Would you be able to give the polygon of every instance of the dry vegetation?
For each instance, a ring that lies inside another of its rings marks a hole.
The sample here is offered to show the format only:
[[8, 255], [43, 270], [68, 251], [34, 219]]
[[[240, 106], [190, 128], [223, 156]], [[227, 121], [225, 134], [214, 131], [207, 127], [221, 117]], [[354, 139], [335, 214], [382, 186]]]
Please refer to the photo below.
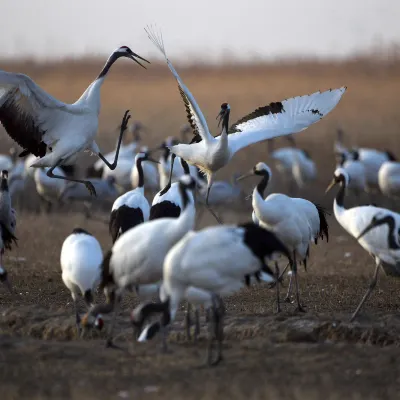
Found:
[[[350, 325], [347, 320], [366, 288], [373, 268], [369, 256], [331, 219], [331, 242], [313, 246], [308, 274], [301, 271], [300, 281], [303, 299], [308, 311], [304, 316], [294, 315], [289, 304], [281, 317], [272, 314], [274, 294], [266, 288], [258, 287], [235, 296], [227, 302], [228, 313], [224, 364], [214, 370], [197, 369], [206, 342], [195, 346], [182, 339], [180, 320], [175, 325], [171, 339], [173, 354], [159, 355], [154, 345], [132, 348], [127, 352], [104, 351], [102, 339], [96, 338], [84, 342], [76, 340], [70, 298], [62, 284], [59, 269], [60, 246], [73, 227], [80, 225], [95, 233], [106, 250], [110, 244], [106, 226], [83, 218], [76, 214], [47, 216], [21, 213], [18, 227], [19, 247], [6, 257], [6, 265], [18, 294], [11, 296], [0, 287], [0, 344], [1, 398], [57, 399], [62, 398], [91, 399], [144, 398], [217, 398], [322, 399], [397, 399], [400, 387], [399, 347], [400, 341], [399, 297], [400, 282], [382, 277], [379, 288], [368, 303], [359, 322]], [[400, 91], [400, 63], [395, 60], [385, 63], [370, 59], [359, 59], [341, 63], [296, 62], [265, 65], [211, 67], [207, 66], [176, 68], [196, 98], [215, 132], [214, 119], [222, 102], [231, 102], [233, 120], [262, 104], [305, 93], [346, 85], [348, 90], [339, 106], [330, 116], [297, 137], [300, 145], [309, 149], [319, 168], [319, 181], [301, 195], [331, 205], [331, 197], [323, 198], [323, 190], [331, 176], [334, 163], [332, 149], [336, 125], [341, 124], [348, 133], [351, 144], [368, 145], [390, 149], [400, 157], [398, 134], [400, 123], [397, 98]], [[168, 135], [175, 135], [186, 118], [175, 82], [165, 65], [151, 65], [146, 72], [132, 63], [120, 62], [113, 68], [103, 87], [100, 144], [106, 151], [114, 146], [116, 134], [114, 130], [126, 108], [151, 129], [143, 143], [152, 146]], [[77, 99], [101, 68], [101, 61], [67, 61], [43, 65], [31, 63], [2, 63], [0, 68], [26, 73], [50, 93], [60, 99], [70, 102]], [[258, 160], [268, 161], [265, 143], [239, 153], [230, 167], [219, 174], [224, 177], [234, 170], [245, 170]], [[125, 303], [124, 318], [119, 322], [120, 342], [126, 346], [132, 335], [127, 320], [127, 310], [135, 301], [131, 296]], [[247, 210], [240, 214], [225, 216], [226, 222], [249, 219]], [[11, 143], [2, 131], [0, 147], [4, 152]], [[274, 188], [282, 189], [277, 174]], [[205, 218], [203, 225], [213, 220]]]

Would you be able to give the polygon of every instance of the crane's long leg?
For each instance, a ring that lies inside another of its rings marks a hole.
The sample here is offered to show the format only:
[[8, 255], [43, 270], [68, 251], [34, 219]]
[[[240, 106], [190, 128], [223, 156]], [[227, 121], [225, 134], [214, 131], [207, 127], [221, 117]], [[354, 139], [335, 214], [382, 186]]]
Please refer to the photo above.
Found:
[[205, 202], [206, 207], [208, 210], [214, 217], [219, 224], [222, 224], [222, 222], [220, 218], [217, 215], [211, 208], [208, 203], [209, 195], [211, 188], [211, 184], [210, 187], [209, 185], [207, 189], [206, 204]]
[[305, 312], [304, 308], [301, 306], [300, 301], [299, 288], [297, 276], [297, 266], [296, 255], [294, 251], [293, 260], [293, 267], [292, 276], [294, 276], [294, 278], [296, 289], [296, 295], [297, 307], [297, 311], [301, 312]]
[[200, 334], [200, 315], [199, 310], [196, 306], [195, 311], [195, 326], [194, 337], [194, 341], [197, 342], [199, 334]]
[[372, 281], [371, 281], [368, 289], [352, 316], [350, 320], [350, 322], [354, 321], [354, 320], [357, 316], [363, 305], [368, 299], [370, 296], [377, 283], [379, 270], [380, 265], [380, 261], [376, 258], [376, 266]]
[[[223, 330], [223, 318], [225, 310], [224, 308], [224, 304], [219, 295], [213, 294], [212, 296], [212, 300], [211, 317], [209, 323], [209, 335], [206, 361], [208, 366], [215, 366], [223, 359], [222, 354]], [[215, 359], [213, 359], [213, 350], [214, 340], [218, 341], [217, 342], [217, 355]]]
[[284, 302], [292, 303], [291, 302], [290, 296], [291, 292], [293, 283], [293, 272], [290, 277], [288, 289], [286, 296], [284, 300]]
[[127, 128], [127, 124], [131, 116], [129, 115], [129, 111], [128, 109], [125, 113], [121, 123], [119, 139], [118, 140], [117, 147], [113, 163], [111, 163], [105, 158], [101, 152], [98, 152], [98, 155], [101, 160], [106, 164], [109, 169], [114, 170], [117, 166], [120, 148], [122, 141], [123, 135], [125, 131]]
[[[276, 308], [276, 313], [280, 313], [281, 312], [280, 301], [279, 281], [278, 281], [276, 283], [276, 303], [277, 301]], [[277, 261], [275, 261], [276, 278], [277, 280], [279, 279], [279, 266]]]
[[80, 337], [81, 327], [80, 328], [81, 319], [79, 313], [78, 302], [78, 298], [76, 294], [72, 292], [72, 296], [74, 304], [75, 316], [76, 322], [76, 326], [78, 338]]
[[81, 183], [85, 185], [88, 190], [90, 194], [96, 196], [96, 192], [94, 187], [92, 183], [90, 181], [86, 180], [82, 180], [70, 178], [63, 176], [54, 174], [53, 172], [55, 168], [59, 167], [63, 163], [63, 159], [60, 159], [58, 163], [49, 169], [46, 174], [48, 177], [53, 178], [60, 179], [73, 182]]
[[190, 329], [191, 331], [191, 314], [190, 316], [191, 310], [191, 305], [188, 301], [187, 303], [185, 317], [185, 327], [186, 337], [189, 342], [191, 339], [191, 334]]

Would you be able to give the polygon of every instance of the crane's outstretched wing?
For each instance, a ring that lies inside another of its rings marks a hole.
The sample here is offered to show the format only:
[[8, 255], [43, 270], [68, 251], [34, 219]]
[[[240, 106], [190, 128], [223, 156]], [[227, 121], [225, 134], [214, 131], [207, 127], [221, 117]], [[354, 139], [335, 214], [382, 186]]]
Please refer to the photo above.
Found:
[[47, 93], [42, 89], [30, 78], [23, 74], [0, 71], [0, 121], [11, 138], [16, 141], [19, 145], [25, 149], [24, 155], [30, 153], [41, 157], [46, 154], [46, 143], [42, 140], [47, 128], [46, 123], [49, 117], [58, 118], [60, 111], [73, 112], [76, 107], [73, 105], [66, 104], [56, 99]]
[[192, 129], [194, 136], [196, 137], [200, 136], [203, 140], [208, 141], [213, 138], [209, 131], [205, 118], [194, 98], [179, 76], [166, 54], [162, 36], [161, 34], [156, 34], [151, 27], [147, 27], [145, 30], [149, 38], [164, 56], [168, 66], [178, 83], [179, 91], [185, 105], [188, 121]]
[[338, 89], [331, 89], [321, 93], [319, 91], [312, 94], [290, 98], [281, 102], [271, 103], [267, 106], [261, 107], [244, 117], [231, 126], [229, 130], [229, 145], [230, 151], [234, 153], [243, 148], [257, 142], [302, 131], [322, 118], [335, 108], [346, 90], [346, 86]]

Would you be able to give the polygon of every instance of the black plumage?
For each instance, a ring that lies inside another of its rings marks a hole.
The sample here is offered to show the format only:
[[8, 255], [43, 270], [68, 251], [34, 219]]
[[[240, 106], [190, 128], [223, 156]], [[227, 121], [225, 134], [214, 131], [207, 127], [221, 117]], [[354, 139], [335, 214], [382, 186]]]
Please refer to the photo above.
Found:
[[127, 205], [123, 205], [118, 208], [113, 210], [111, 213], [109, 224], [109, 232], [112, 238], [113, 243], [117, 240], [119, 236], [128, 230], [144, 222], [144, 218], [142, 210], [139, 208], [131, 208]]
[[149, 220], [152, 220], [160, 218], [177, 218], [179, 217], [181, 212], [181, 208], [177, 205], [176, 204], [166, 200], [152, 206], [150, 210], [150, 215]]

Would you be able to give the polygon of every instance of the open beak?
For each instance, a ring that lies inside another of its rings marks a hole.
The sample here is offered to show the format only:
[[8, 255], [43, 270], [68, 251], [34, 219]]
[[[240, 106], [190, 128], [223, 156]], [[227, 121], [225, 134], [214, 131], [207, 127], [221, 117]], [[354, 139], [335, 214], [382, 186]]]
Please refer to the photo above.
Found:
[[329, 192], [335, 185], [337, 183], [335, 179], [332, 179], [332, 180], [328, 186], [325, 191], [325, 194]]
[[373, 222], [371, 222], [371, 223], [367, 225], [364, 229], [356, 238], [356, 240], [358, 240], [371, 230], [377, 225]]
[[219, 119], [218, 126], [219, 127], [223, 119], [225, 112], [225, 110], [221, 109], [221, 110], [217, 116], [216, 119]]
[[238, 177], [237, 179], [236, 177], [236, 182], [240, 181], [249, 177], [254, 176], [254, 173], [255, 172], [251, 171], [247, 173]]
[[137, 60], [137, 58], [150, 64], [150, 62], [142, 57], [138, 55], [137, 54], [132, 52], [129, 56], [129, 58], [130, 58], [140, 65], [141, 66], [146, 69], [146, 67]]

